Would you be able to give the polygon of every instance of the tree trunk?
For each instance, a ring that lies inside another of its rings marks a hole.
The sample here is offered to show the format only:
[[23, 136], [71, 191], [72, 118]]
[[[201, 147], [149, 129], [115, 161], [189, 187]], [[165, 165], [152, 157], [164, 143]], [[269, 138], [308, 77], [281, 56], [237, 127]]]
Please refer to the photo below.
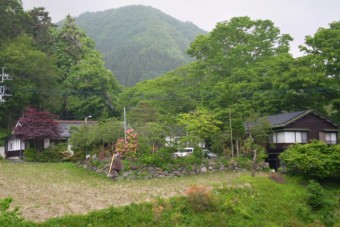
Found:
[[252, 176], [254, 177], [255, 176], [256, 166], [257, 152], [255, 148], [254, 152], [252, 164]]

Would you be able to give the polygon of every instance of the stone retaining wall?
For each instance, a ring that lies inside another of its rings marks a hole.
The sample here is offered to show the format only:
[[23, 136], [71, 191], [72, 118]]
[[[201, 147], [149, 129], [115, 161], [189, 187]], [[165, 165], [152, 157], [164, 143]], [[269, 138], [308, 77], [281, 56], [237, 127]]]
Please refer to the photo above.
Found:
[[[112, 171], [108, 174], [109, 170], [110, 164], [106, 164], [101, 167], [97, 167], [90, 164], [91, 162], [84, 164], [84, 168], [86, 168], [96, 172], [100, 174], [104, 174], [108, 177], [118, 180], [148, 179], [155, 178], [178, 177], [191, 175], [206, 174], [204, 173], [223, 171], [245, 171], [247, 168], [241, 168], [234, 163], [232, 164], [226, 164], [222, 161], [217, 159], [218, 160], [205, 160], [200, 164], [181, 166], [177, 166], [170, 164], [164, 169], [159, 167], [151, 166], [139, 166], [141, 167], [134, 166], [126, 167], [122, 170], [118, 172], [116, 171]], [[263, 163], [258, 166], [257, 170], [261, 170], [268, 167], [267, 163]]]

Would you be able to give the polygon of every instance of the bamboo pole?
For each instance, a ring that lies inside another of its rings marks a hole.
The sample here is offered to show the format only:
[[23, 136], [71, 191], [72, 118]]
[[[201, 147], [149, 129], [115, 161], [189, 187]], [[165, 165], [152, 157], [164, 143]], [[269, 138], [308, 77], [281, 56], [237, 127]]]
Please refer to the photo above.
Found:
[[110, 175], [111, 171], [114, 159], [115, 159], [115, 153], [114, 155], [113, 153], [112, 158], [109, 170], [109, 173]]

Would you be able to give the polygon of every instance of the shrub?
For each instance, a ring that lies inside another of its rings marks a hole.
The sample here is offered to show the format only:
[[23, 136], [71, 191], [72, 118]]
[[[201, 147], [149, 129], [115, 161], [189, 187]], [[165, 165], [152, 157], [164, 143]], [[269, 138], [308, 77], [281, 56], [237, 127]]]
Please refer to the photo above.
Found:
[[156, 154], [152, 155], [154, 154], [147, 154], [149, 155], [144, 155], [140, 160], [143, 164], [156, 166], [160, 167], [162, 162], [162, 160], [160, 156]]
[[211, 211], [216, 211], [220, 205], [220, 201], [218, 197], [214, 194], [211, 187], [205, 186], [193, 186], [191, 187], [184, 192], [187, 196], [187, 200], [188, 202], [191, 206], [193, 210], [198, 212]]
[[317, 178], [340, 177], [340, 145], [332, 145], [330, 146], [320, 141], [315, 141], [311, 143], [302, 145], [301, 144], [291, 145], [288, 149], [281, 153], [280, 158], [285, 162], [287, 167], [287, 171], [294, 173], [301, 173], [308, 177]]
[[234, 162], [234, 166], [236, 164], [238, 167], [243, 168], [249, 170], [251, 169], [252, 160], [250, 156], [240, 156], [242, 157], [234, 158], [235, 164]]
[[197, 159], [203, 159], [204, 158], [204, 154], [201, 148], [199, 148], [195, 147], [193, 154]]
[[159, 150], [156, 154], [160, 156], [164, 162], [165, 161], [167, 163], [171, 162], [173, 159], [173, 154], [176, 150], [175, 148], [171, 147], [164, 147], [160, 149]]
[[40, 152], [37, 152], [35, 148], [29, 148], [25, 149], [24, 154], [24, 160], [30, 162], [58, 162], [62, 161], [66, 154], [65, 155], [65, 151], [66, 149], [65, 144], [59, 144], [57, 145], [53, 145], [47, 149], [44, 150]]
[[35, 148], [28, 148], [26, 149], [25, 150], [23, 156], [23, 158], [25, 161], [32, 162], [36, 161], [37, 152]]
[[321, 185], [317, 182], [313, 180], [310, 180], [307, 186], [308, 194], [309, 192], [307, 201], [310, 206], [311, 206], [313, 210], [318, 210], [322, 208], [326, 205], [326, 199], [324, 190]]
[[20, 217], [18, 212], [19, 210], [19, 208], [15, 208], [13, 211], [9, 211], [10, 204], [12, 203], [12, 198], [6, 198], [4, 199], [0, 199], [0, 226], [18, 226], [19, 223], [23, 221], [23, 218]]

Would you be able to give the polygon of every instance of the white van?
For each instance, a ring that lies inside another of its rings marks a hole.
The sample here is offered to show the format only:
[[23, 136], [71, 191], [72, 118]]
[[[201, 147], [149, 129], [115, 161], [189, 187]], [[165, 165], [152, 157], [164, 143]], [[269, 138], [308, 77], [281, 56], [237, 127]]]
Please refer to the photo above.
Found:
[[194, 150], [195, 149], [191, 147], [188, 147], [184, 148], [180, 148], [176, 150], [178, 151], [173, 154], [174, 158], [183, 157], [184, 157], [188, 156], [192, 154]]

